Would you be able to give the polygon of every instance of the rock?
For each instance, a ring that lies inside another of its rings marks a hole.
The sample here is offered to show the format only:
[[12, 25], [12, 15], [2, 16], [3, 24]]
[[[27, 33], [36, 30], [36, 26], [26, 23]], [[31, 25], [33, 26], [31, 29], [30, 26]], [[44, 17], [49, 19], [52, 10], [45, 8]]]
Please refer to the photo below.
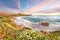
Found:
[[39, 31], [45, 34], [49, 34], [51, 33], [44, 30]]
[[47, 22], [41, 22], [40, 24], [43, 26], [49, 26], [49, 23]]

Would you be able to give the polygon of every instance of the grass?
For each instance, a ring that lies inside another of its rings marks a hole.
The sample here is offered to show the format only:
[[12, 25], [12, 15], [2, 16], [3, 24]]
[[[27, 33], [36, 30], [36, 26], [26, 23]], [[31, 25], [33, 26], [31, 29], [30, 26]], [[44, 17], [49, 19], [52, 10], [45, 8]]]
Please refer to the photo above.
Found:
[[4, 17], [0, 17], [0, 40], [60, 40], [60, 31], [47, 34], [47, 33], [38, 32], [33, 30], [29, 28], [23, 27], [22, 25], [22, 27], [15, 24], [11, 19], [13, 17], [9, 16], [10, 17], [2, 16]]

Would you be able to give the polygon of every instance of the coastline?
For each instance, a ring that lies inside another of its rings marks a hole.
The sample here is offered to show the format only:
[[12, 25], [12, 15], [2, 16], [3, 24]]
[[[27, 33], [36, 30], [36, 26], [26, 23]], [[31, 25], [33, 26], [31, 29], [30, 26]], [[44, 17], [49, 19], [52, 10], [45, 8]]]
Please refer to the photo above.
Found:
[[57, 31], [60, 30], [59, 24], [49, 23], [49, 26], [47, 27], [43, 26], [38, 23], [34, 23], [27, 20], [24, 20], [24, 19], [20, 17], [16, 19], [15, 22], [17, 25], [22, 25], [26, 27], [28, 27], [34, 30], [39, 31], [43, 30], [49, 32]]

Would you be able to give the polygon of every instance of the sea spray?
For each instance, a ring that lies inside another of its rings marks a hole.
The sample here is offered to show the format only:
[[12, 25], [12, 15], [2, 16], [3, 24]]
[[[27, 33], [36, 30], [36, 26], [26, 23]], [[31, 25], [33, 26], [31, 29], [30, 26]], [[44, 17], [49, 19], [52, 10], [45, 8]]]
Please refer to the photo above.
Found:
[[[53, 16], [55, 17], [51, 16], [19, 16], [21, 17], [17, 17], [16, 23], [20, 25], [21, 24], [27, 27], [29, 27], [33, 29], [34, 30], [40, 31], [43, 30], [49, 32], [57, 31], [60, 30], [60, 26], [59, 28], [60, 24], [58, 23], [60, 19], [60, 17], [58, 16]], [[45, 21], [49, 23], [49, 26], [47, 27], [45, 27], [38, 23], [43, 22]], [[56, 22], [57, 22], [57, 23], [56, 24]]]

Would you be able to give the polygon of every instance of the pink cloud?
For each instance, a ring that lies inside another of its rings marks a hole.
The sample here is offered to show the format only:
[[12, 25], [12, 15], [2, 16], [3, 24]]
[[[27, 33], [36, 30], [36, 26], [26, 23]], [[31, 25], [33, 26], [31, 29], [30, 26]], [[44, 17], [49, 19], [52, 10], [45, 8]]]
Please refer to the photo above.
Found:
[[36, 5], [32, 7], [25, 11], [30, 12], [42, 11], [45, 9], [48, 9], [50, 5], [50, 8], [57, 7], [59, 7], [60, 5], [58, 4], [59, 5], [55, 4], [57, 5], [51, 5], [55, 3], [56, 3], [57, 0], [43, 0], [43, 2]]
[[10, 12], [8, 12], [0, 10], [0, 15], [11, 15]]
[[19, 11], [20, 11], [20, 7], [21, 3], [20, 5], [20, 0], [14, 0]]
[[[28, 10], [29, 6], [34, 5], [32, 3], [38, 4], [37, 3], [39, 3], [40, 0], [29, 0], [26, 5], [27, 7], [26, 7]], [[33, 2], [31, 3], [31, 2]], [[30, 5], [29, 5], [30, 4]]]
[[4, 5], [1, 5], [0, 8], [1, 6], [0, 11], [1, 12], [2, 11], [7, 12], [11, 14], [14, 14], [19, 12], [19, 10], [10, 8]]

